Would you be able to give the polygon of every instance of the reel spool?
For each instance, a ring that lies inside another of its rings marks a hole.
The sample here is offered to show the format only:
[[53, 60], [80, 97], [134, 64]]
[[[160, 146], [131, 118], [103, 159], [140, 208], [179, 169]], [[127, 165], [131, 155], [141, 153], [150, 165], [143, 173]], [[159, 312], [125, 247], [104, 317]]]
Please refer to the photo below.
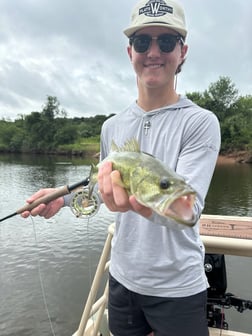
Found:
[[70, 203], [70, 207], [74, 215], [79, 218], [83, 218], [92, 217], [97, 214], [98, 211], [100, 207], [100, 200], [98, 194], [95, 192], [92, 193], [91, 197], [89, 197], [89, 192], [88, 188], [84, 189], [80, 189], [80, 190], [75, 192], [73, 197]]

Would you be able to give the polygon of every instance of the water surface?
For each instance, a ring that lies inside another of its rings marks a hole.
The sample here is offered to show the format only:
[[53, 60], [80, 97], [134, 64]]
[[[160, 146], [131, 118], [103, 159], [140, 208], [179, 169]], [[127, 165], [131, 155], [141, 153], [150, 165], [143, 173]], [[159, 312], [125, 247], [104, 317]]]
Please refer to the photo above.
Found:
[[[107, 227], [113, 220], [114, 216], [103, 206], [98, 214], [89, 221], [75, 218], [69, 209], [65, 208], [50, 220], [45, 220], [39, 217], [24, 220], [19, 215], [0, 223], [0, 336], [36, 336], [47, 335], [68, 336], [73, 334], [77, 329], [88, 292], [93, 276], [107, 233]], [[79, 159], [21, 156], [0, 156], [0, 169], [1, 201], [0, 214], [1, 218], [13, 212], [24, 204], [25, 199], [40, 188], [58, 186], [77, 182], [88, 176], [90, 162]], [[218, 167], [214, 176], [207, 199], [205, 213], [228, 215], [252, 216], [252, 165], [228, 165]], [[228, 291], [247, 299], [252, 299], [251, 282], [252, 258], [229, 257], [227, 257]], [[232, 309], [225, 314], [230, 328], [245, 332], [252, 332], [251, 322], [252, 311], [247, 311], [241, 314]], [[52, 333], [44, 303], [41, 280], [44, 286], [44, 293], [53, 329]]]

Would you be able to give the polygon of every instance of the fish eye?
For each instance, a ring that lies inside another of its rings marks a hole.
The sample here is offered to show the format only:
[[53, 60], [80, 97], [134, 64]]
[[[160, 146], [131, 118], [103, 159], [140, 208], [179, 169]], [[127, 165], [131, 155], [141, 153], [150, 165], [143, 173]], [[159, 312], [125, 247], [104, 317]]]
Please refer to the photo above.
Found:
[[170, 187], [171, 183], [170, 183], [168, 178], [167, 177], [163, 177], [162, 179], [161, 177], [160, 184], [160, 188], [163, 189], [168, 189]]

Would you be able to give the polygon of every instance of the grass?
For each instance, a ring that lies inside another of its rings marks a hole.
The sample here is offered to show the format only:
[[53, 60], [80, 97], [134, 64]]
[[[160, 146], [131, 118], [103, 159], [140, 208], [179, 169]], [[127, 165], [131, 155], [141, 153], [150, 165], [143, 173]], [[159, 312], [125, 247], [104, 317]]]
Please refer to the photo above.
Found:
[[97, 137], [92, 137], [90, 138], [85, 138], [79, 139], [77, 143], [71, 144], [61, 145], [59, 146], [59, 150], [74, 151], [75, 151], [82, 152], [80, 151], [87, 152], [91, 152], [95, 154], [99, 152], [100, 150], [100, 139]]

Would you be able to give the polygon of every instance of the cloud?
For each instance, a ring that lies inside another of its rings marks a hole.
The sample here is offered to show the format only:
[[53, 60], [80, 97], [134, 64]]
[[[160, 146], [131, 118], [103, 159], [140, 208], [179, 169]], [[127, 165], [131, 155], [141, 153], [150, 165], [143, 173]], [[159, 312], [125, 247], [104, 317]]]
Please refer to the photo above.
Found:
[[[81, 0], [70, 1], [66, 0], [14, 0], [0, 2], [0, 116], [13, 119], [19, 114], [28, 114], [34, 111], [40, 111], [48, 95], [56, 96], [69, 116], [89, 116], [99, 114], [117, 113], [126, 107], [136, 96], [135, 77], [126, 52], [127, 41], [122, 32], [129, 22], [130, 14], [136, 0], [121, 1], [107, 0], [106, 2], [99, 0], [89, 2]], [[181, 93], [205, 90], [211, 82], [218, 80], [219, 76], [229, 76], [243, 95], [252, 93], [252, 61], [251, 57], [252, 47], [250, 41], [252, 4], [251, 0], [227, 0], [206, 2], [199, 0], [181, 1], [185, 8], [189, 32], [188, 39], [189, 51], [186, 63], [178, 81], [178, 89]]]

